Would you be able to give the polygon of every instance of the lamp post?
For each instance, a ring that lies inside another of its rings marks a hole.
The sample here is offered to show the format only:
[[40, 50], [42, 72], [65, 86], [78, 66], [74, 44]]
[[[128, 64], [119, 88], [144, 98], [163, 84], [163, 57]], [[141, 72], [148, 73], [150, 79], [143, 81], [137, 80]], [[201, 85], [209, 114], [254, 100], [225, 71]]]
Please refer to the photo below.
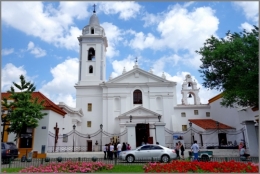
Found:
[[[7, 123], [5, 116], [4, 118], [5, 110], [4, 109], [0, 110], [2, 111], [1, 118], [2, 124], [3, 122], [2, 127], [3, 125], [2, 137], [1, 142], [3, 142], [4, 138], [5, 127], [6, 125], [10, 125], [11, 124], [6, 124], [6, 121]], [[7, 115], [10, 115], [12, 113], [12, 109], [10, 107], [7, 111]]]
[[[217, 133], [217, 135], [219, 135], [219, 123], [220, 122], [216, 121]], [[219, 145], [220, 147], [220, 141], [218, 136], [218, 139]]]
[[101, 147], [100, 148], [102, 153], [102, 132], [103, 126], [104, 125], [100, 124], [101, 134], [101, 142], [100, 140], [101, 144]]
[[161, 115], [158, 115], [158, 119], [160, 123]]
[[130, 122], [132, 122], [132, 115], [130, 115]]
[[192, 123], [190, 121], [189, 124], [191, 132], [191, 146], [192, 144]]
[[76, 125], [74, 123], [73, 128], [73, 153], [74, 151], [74, 137]]

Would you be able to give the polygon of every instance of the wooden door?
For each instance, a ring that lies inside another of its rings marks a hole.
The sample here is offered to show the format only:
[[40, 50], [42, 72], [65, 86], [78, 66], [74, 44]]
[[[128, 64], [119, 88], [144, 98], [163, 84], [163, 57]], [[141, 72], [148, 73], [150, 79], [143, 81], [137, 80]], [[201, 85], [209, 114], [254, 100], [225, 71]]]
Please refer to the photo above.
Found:
[[87, 141], [87, 151], [92, 151], [92, 141], [90, 140], [91, 141]]
[[148, 142], [149, 144], [153, 144], [153, 137], [148, 137]]

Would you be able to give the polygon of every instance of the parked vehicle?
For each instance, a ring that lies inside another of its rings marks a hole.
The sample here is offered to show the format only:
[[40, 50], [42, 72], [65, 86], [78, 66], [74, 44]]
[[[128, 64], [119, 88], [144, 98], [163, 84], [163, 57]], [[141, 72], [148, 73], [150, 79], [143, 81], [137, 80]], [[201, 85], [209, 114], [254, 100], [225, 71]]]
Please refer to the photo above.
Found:
[[2, 152], [1, 153], [1, 158], [3, 163], [8, 163], [10, 159], [12, 160], [18, 157], [18, 149], [14, 143], [10, 142], [2, 142], [1, 145]]
[[157, 160], [165, 163], [170, 161], [174, 159], [176, 159], [177, 156], [175, 151], [174, 149], [170, 149], [160, 145], [154, 145], [150, 144], [148, 145], [144, 145], [140, 146], [133, 150], [129, 150], [120, 152], [119, 156], [119, 160], [120, 159], [124, 160], [130, 163], [134, 162], [135, 160], [150, 161]]
[[[198, 154], [199, 161], [211, 161], [211, 160], [213, 156], [213, 151], [210, 151], [206, 150], [204, 151], [199, 151]], [[193, 152], [189, 151], [189, 155], [193, 160], [194, 156]]]

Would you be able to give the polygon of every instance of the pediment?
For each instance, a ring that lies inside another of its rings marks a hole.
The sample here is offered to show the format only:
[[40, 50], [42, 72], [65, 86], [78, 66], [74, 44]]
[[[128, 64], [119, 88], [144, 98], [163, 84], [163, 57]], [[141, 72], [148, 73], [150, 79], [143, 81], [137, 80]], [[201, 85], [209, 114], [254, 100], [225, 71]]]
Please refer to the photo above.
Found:
[[155, 75], [149, 72], [147, 72], [139, 68], [134, 68], [134, 69], [123, 74], [115, 78], [110, 80], [107, 82], [105, 83], [146, 83], [167, 82], [171, 82], [165, 79]]
[[130, 118], [130, 114], [133, 118], [158, 118], [159, 113], [157, 113], [148, 109], [143, 107], [144, 106], [139, 106], [126, 112], [118, 116], [119, 119], [128, 118], [126, 119]]

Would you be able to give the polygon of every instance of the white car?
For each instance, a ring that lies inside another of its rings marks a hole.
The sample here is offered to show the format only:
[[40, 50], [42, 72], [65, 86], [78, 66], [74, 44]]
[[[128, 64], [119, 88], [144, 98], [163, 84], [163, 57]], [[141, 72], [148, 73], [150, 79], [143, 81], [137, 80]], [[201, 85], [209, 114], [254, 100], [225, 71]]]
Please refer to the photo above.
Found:
[[170, 161], [174, 159], [176, 159], [177, 155], [174, 149], [170, 149], [160, 145], [147, 144], [147, 145], [140, 146], [133, 150], [121, 151], [119, 155], [119, 159], [124, 160], [130, 163], [134, 162], [135, 160], [146, 161], [150, 161], [157, 160], [165, 163]]

